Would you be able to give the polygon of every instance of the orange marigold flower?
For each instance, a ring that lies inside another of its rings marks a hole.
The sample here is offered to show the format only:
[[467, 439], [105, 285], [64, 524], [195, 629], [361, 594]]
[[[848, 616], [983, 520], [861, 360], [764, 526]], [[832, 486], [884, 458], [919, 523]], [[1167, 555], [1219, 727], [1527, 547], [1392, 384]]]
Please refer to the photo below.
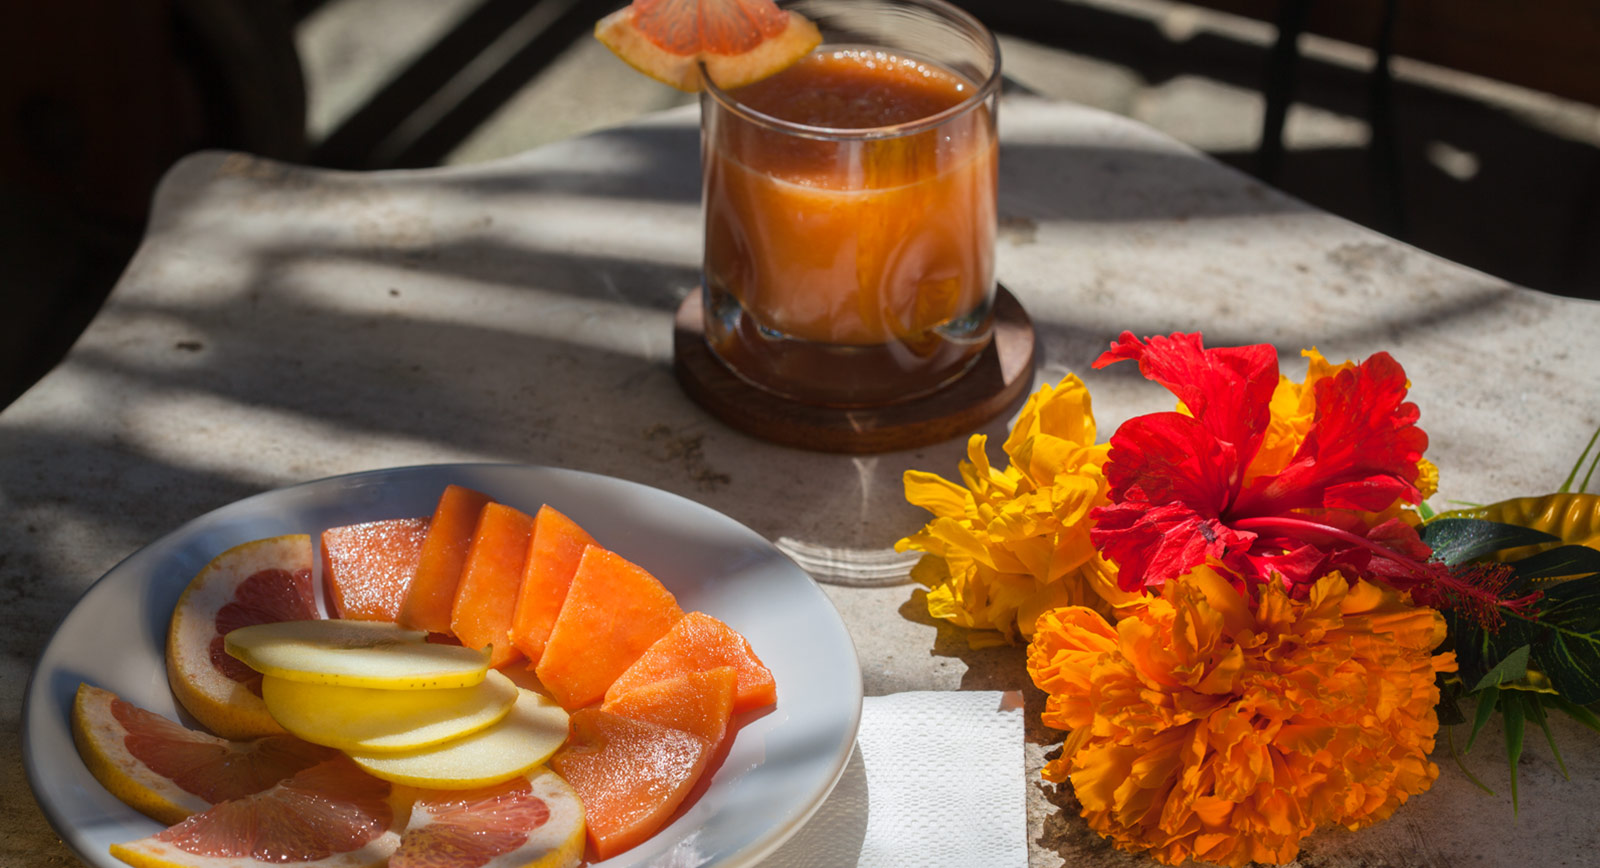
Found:
[[1049, 694], [1042, 721], [1071, 731], [1060, 757], [1045, 766], [1046, 779], [1071, 782], [1089, 825], [1124, 850], [1148, 853], [1167, 865], [1194, 858], [1235, 867], [1251, 861], [1282, 863], [1294, 859], [1302, 839], [1321, 824], [1358, 828], [1388, 817], [1400, 803], [1431, 786], [1439, 771], [1427, 758], [1437, 733], [1435, 673], [1455, 670], [1454, 654], [1431, 654], [1446, 635], [1443, 616], [1386, 587], [1332, 573], [1313, 584], [1303, 599], [1293, 599], [1279, 583], [1263, 584], [1254, 607], [1219, 573], [1203, 567], [1166, 584], [1114, 626], [1088, 608], [1065, 608], [1042, 614], [1028, 650], [1028, 669], [1035, 683]]
[[1105, 502], [1106, 483], [1101, 471], [1109, 447], [1095, 444], [1096, 429], [1088, 390], [1077, 377], [1070, 374], [1054, 387], [1043, 386], [1027, 400], [1003, 447], [1011, 465], [1002, 470], [989, 464], [984, 435], [974, 435], [968, 443], [968, 460], [960, 464], [960, 483], [924, 471], [907, 471], [904, 476], [905, 498], [935, 515], [922, 530], [897, 542], [896, 551], [925, 551], [911, 577], [929, 587], [929, 614], [964, 627], [998, 630], [1007, 641], [1018, 632], [1028, 637], [1041, 611], [1068, 605], [1106, 606], [1102, 594], [1121, 602], [1132, 597], [1116, 590], [1115, 569], [1098, 555], [1090, 539], [1089, 512]]

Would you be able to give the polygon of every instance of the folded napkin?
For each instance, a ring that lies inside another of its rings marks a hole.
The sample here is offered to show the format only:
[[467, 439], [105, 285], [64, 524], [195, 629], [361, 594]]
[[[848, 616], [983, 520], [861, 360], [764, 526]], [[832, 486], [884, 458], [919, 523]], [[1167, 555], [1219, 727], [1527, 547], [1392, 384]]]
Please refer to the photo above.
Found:
[[838, 785], [810, 821], [761, 864], [761, 868], [954, 868], [1026, 868], [1027, 860], [1022, 702], [1015, 692], [913, 692], [866, 698], [855, 751]]

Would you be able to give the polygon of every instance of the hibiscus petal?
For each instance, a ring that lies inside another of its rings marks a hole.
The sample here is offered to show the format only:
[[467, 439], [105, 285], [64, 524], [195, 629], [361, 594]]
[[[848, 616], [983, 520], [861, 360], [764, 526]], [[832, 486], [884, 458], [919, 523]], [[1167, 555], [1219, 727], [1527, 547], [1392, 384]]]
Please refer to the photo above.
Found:
[[1279, 380], [1276, 350], [1268, 343], [1205, 350], [1200, 333], [1176, 333], [1168, 337], [1156, 336], [1142, 342], [1130, 332], [1124, 332], [1094, 364], [1097, 369], [1127, 358], [1137, 361], [1142, 375], [1168, 388], [1203, 426], [1222, 442], [1233, 445], [1242, 459], [1239, 470], [1254, 454], [1268, 425], [1270, 402]]
[[1233, 530], [1213, 517], [1202, 516], [1180, 503], [1156, 505], [1144, 502], [1127, 502], [1096, 509], [1092, 514], [1097, 523], [1090, 536], [1103, 555], [1118, 565], [1118, 585], [1123, 590], [1153, 589], [1209, 561], [1230, 561], [1249, 549], [1255, 534]]
[[1316, 382], [1316, 421], [1289, 465], [1281, 473], [1255, 481], [1239, 498], [1232, 512], [1239, 516], [1282, 514], [1288, 510], [1318, 507], [1379, 512], [1401, 499], [1415, 504], [1421, 497], [1415, 486], [1419, 461], [1428, 444], [1426, 433], [1415, 424], [1420, 414], [1415, 404], [1405, 401], [1407, 390], [1405, 371], [1389, 354], [1379, 352], [1352, 369], [1344, 370]]

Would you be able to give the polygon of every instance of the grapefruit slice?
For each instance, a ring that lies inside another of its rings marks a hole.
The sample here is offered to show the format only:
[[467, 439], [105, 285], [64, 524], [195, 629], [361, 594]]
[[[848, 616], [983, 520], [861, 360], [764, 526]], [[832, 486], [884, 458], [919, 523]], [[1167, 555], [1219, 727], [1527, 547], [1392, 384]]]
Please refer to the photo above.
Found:
[[684, 91], [693, 92], [703, 89], [701, 68], [718, 87], [729, 89], [743, 86], [782, 70], [814, 49], [822, 40], [815, 24], [794, 12], [781, 10], [770, 0], [636, 0], [629, 6], [604, 17], [596, 25], [595, 36], [614, 53], [642, 73]]
[[399, 844], [399, 830], [406, 822], [409, 797], [403, 797], [388, 783], [365, 774], [348, 759], [337, 756], [302, 771], [259, 793], [220, 803], [152, 836], [109, 847], [113, 856], [138, 868], [217, 868], [287, 863], [306, 868], [366, 868], [383, 865]]
[[456, 739], [425, 748], [400, 752], [347, 752], [349, 756], [370, 774], [392, 782], [430, 789], [468, 789], [492, 785], [525, 773], [548, 759], [565, 741], [568, 731], [568, 715], [555, 702], [532, 690], [521, 690], [511, 712], [499, 722]]
[[266, 676], [263, 680], [263, 695], [269, 711], [286, 730], [310, 742], [343, 750], [372, 752], [414, 750], [463, 736], [499, 722], [511, 711], [519, 691], [509, 677], [490, 669], [485, 680], [474, 686], [428, 690], [394, 690], [306, 683]]
[[581, 862], [584, 839], [583, 807], [577, 795], [567, 783], [548, 769], [542, 768], [491, 787], [454, 791], [425, 791], [415, 802], [399, 848], [389, 860], [389, 868], [568, 868]]
[[260, 696], [260, 675], [227, 654], [223, 636], [233, 629], [255, 624], [320, 617], [312, 576], [313, 555], [310, 535], [297, 534], [242, 543], [218, 555], [191, 580], [177, 602], [169, 626], [166, 649], [166, 666], [171, 687], [180, 704], [201, 724], [223, 738], [242, 739], [284, 732], [272, 718]]
[[572, 714], [569, 742], [550, 759], [550, 766], [572, 786], [584, 804], [588, 839], [601, 860], [633, 847], [655, 833], [671, 817], [705, 769], [711, 754], [709, 742], [698, 736], [658, 724], [634, 720], [590, 707]]
[[321, 561], [332, 617], [362, 620], [395, 621], [417, 569], [428, 526], [426, 517], [380, 520], [326, 529], [320, 536]]
[[176, 823], [219, 802], [262, 791], [297, 772], [335, 756], [335, 751], [286, 735], [267, 736], [247, 742], [233, 742], [187, 728], [126, 701], [107, 690], [80, 683], [74, 700], [71, 722], [75, 745], [90, 772], [108, 791], [129, 806], [167, 825]]
[[295, 681], [342, 686], [415, 690], [472, 686], [485, 680], [487, 669], [487, 652], [427, 641], [428, 634], [419, 630], [406, 630], [393, 623], [331, 619], [272, 622], [247, 626], [229, 632], [225, 638], [225, 651], [259, 673]]
[[744, 636], [713, 616], [700, 612], [689, 612], [681, 619], [619, 676], [605, 694], [608, 702], [625, 693], [650, 683], [694, 671], [732, 665], [739, 676], [733, 710], [737, 713], [776, 703], [775, 681], [770, 671], [759, 659]]

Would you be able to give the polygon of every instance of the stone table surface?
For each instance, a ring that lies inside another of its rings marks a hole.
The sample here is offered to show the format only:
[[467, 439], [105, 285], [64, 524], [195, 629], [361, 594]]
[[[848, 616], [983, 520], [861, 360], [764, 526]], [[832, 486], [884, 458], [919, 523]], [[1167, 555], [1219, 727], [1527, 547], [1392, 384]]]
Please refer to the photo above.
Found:
[[[687, 496], [742, 522], [782, 548], [824, 585], [857, 642], [868, 696], [907, 690], [1025, 689], [1031, 865], [1153, 865], [1110, 849], [1078, 819], [1071, 798], [1036, 776], [1059, 734], [1036, 723], [1044, 697], [1028, 686], [1020, 647], [970, 649], [961, 630], [932, 621], [892, 544], [927, 518], [904, 501], [900, 477], [910, 467], [954, 477], [964, 440], [866, 458], [772, 446], [723, 427], [682, 395], [671, 373], [672, 312], [699, 280], [698, 125], [690, 108], [499, 161], [467, 168], [364, 174], [311, 170], [223, 152], [194, 155], [174, 167], [158, 190], [146, 239], [96, 319], [60, 365], [0, 415], [0, 577], [4, 590], [0, 747], [0, 860], [9, 865], [74, 864], [32, 797], [21, 761], [20, 708], [29, 673], [55, 626], [96, 578], [143, 545], [216, 506], [287, 484], [365, 469], [459, 461], [505, 461], [558, 466], [617, 476]], [[1038, 333], [1037, 384], [1078, 371], [1092, 388], [1102, 439], [1128, 416], [1170, 408], [1171, 397], [1124, 365], [1094, 373], [1089, 364], [1122, 329], [1142, 335], [1203, 329], [1208, 345], [1271, 342], [1296, 378], [1304, 346], [1341, 360], [1389, 350], [1407, 369], [1442, 478], [1439, 500], [1483, 501], [1555, 489], [1600, 419], [1595, 389], [1600, 363], [1600, 304], [1550, 297], [1448, 262], [1306, 206], [1134, 122], [1071, 104], [1009, 98], [1002, 109], [1000, 278], [1030, 311]], [[1593, 864], [1600, 850], [1600, 740], [1561, 718], [1555, 727], [1572, 780], [1562, 780], [1544, 740], [1531, 737], [1522, 763], [1521, 814], [1513, 820], [1502, 758], [1480, 747], [1470, 762], [1500, 795], [1480, 793], [1441, 748], [1439, 782], [1384, 823], [1358, 833], [1319, 831], [1302, 853], [1302, 866]], [[1010, 420], [1000, 418], [983, 429], [998, 445]]]

